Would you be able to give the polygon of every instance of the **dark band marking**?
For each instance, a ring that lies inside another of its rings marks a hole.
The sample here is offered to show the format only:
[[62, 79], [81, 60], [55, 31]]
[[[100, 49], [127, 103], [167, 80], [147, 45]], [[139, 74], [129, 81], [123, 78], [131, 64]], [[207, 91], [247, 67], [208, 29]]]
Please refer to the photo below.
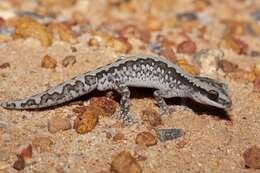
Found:
[[21, 107], [26, 107], [37, 106], [38, 105], [34, 99], [28, 99], [25, 103], [21, 103]]
[[[88, 91], [84, 90], [85, 86], [84, 83], [78, 80], [77, 80], [74, 85], [69, 84], [65, 84], [61, 93], [55, 92], [51, 94], [47, 93], [41, 96], [41, 100], [39, 106], [44, 105], [49, 101], [47, 100], [51, 100], [53, 105], [58, 103], [67, 101], [74, 98], [73, 94], [70, 92], [73, 91], [79, 95], [81, 95]], [[90, 87], [92, 86], [87, 86]]]

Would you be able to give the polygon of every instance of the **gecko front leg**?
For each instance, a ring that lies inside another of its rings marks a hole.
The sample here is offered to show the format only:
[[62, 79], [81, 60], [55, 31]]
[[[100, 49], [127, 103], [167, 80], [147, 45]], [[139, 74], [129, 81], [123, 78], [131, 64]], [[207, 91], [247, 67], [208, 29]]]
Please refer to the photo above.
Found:
[[130, 91], [128, 87], [124, 84], [116, 81], [116, 83], [115, 81], [116, 86], [115, 90], [121, 95], [120, 106], [120, 107], [119, 119], [123, 120], [123, 122], [125, 125], [136, 122], [129, 111], [129, 107], [130, 103], [129, 104], [130, 95]]
[[172, 90], [155, 90], [153, 94], [158, 106], [159, 106], [160, 110], [160, 114], [162, 115], [169, 114], [174, 111], [174, 108], [169, 106], [170, 105], [167, 105], [164, 99], [164, 98], [168, 98], [177, 97], [181, 96], [182, 94]]

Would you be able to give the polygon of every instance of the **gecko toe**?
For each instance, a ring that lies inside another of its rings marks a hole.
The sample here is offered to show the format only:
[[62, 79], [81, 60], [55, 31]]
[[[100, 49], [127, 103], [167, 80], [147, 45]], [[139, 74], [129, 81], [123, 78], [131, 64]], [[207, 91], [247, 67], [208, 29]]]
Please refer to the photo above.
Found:
[[160, 115], [163, 116], [168, 116], [174, 112], [175, 110], [176, 109], [172, 106], [165, 106], [167, 107], [160, 108]]
[[135, 124], [139, 122], [134, 118], [133, 119], [133, 115], [129, 112], [119, 111], [118, 114], [117, 119], [121, 120], [123, 123], [123, 124], [127, 126], [131, 124]]

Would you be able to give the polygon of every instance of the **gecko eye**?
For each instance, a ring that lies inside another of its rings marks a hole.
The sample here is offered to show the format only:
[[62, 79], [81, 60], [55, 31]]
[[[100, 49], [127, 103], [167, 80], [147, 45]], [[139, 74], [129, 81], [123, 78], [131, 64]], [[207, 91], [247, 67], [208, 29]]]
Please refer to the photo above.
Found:
[[218, 92], [214, 90], [210, 90], [208, 95], [209, 99], [213, 100], [217, 100], [219, 96]]

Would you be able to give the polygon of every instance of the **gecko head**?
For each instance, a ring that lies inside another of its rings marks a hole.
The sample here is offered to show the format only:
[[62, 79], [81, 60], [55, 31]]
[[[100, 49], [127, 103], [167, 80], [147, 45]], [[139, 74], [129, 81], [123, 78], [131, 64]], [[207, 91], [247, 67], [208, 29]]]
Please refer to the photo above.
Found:
[[193, 99], [200, 103], [210, 105], [222, 109], [229, 108], [232, 106], [232, 102], [230, 97], [228, 94], [228, 86], [225, 84], [219, 81], [205, 77], [196, 77], [196, 78], [198, 85], [196, 92], [194, 92], [193, 97]]

